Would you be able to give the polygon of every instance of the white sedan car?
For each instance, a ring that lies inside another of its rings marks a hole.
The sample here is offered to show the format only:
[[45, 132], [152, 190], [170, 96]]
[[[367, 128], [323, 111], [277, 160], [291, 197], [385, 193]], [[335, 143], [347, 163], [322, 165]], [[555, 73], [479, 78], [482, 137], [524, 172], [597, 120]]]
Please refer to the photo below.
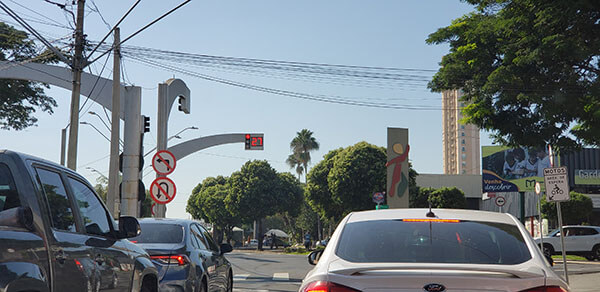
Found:
[[299, 291], [304, 292], [324, 291], [329, 292], [385, 291], [468, 292], [480, 291], [493, 292], [505, 291], [534, 292], [569, 292], [568, 284], [553, 271], [523, 225], [514, 217], [508, 214], [468, 210], [436, 209], [390, 209], [386, 210], [355, 212], [346, 216], [338, 226], [324, 251], [315, 251], [309, 255], [309, 262], [316, 265], [305, 277]]

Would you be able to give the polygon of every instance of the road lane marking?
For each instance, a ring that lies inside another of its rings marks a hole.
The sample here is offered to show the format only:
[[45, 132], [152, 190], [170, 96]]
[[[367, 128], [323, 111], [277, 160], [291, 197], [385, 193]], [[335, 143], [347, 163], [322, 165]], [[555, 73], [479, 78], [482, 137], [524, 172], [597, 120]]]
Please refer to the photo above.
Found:
[[274, 273], [273, 276], [272, 280], [275, 281], [289, 281], [289, 273]]
[[238, 274], [233, 276], [234, 281], [242, 281], [246, 280], [249, 276], [249, 274]]

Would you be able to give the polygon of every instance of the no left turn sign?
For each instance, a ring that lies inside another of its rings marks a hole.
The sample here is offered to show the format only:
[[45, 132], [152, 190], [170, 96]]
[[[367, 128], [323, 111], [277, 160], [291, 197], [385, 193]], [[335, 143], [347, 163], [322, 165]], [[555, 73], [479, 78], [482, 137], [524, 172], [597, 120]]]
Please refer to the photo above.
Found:
[[166, 150], [161, 150], [156, 153], [153, 157], [152, 161], [152, 165], [154, 169], [158, 174], [163, 175], [167, 175], [173, 172], [176, 166], [176, 159], [172, 153]]
[[170, 202], [174, 199], [176, 193], [176, 189], [175, 184], [172, 180], [166, 177], [159, 177], [153, 181], [150, 187], [150, 194], [152, 198], [156, 203], [161, 204], [166, 204]]

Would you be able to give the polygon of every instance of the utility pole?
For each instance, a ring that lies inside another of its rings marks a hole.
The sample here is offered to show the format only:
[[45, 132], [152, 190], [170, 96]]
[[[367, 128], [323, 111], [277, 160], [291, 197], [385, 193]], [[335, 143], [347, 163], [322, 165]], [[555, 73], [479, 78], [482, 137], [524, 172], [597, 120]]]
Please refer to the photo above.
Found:
[[78, 140], [79, 118], [80, 95], [81, 85], [81, 74], [83, 66], [83, 54], [84, 40], [83, 27], [85, 0], [78, 0], [77, 18], [76, 22], [75, 39], [75, 53], [71, 64], [73, 75], [73, 80], [72, 95], [70, 113], [71, 115], [70, 120], [67, 167], [73, 170], [76, 170], [77, 162], [77, 144]]
[[107, 204], [109, 211], [114, 218], [119, 218], [120, 202], [118, 199], [119, 189], [118, 175], [119, 161], [120, 120], [120, 86], [120, 30], [117, 26], [114, 31], [114, 47], [113, 54], [114, 58], [113, 67], [113, 90], [112, 103], [111, 138], [110, 153], [109, 174], [107, 200]]

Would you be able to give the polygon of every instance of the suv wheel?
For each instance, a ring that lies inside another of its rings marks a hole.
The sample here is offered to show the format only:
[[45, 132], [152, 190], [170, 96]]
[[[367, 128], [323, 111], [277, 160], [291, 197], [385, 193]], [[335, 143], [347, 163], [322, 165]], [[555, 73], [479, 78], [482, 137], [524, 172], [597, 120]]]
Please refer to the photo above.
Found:
[[592, 252], [590, 256], [592, 259], [592, 261], [595, 257], [595, 259], [600, 260], [600, 244], [597, 244], [592, 250]]
[[544, 244], [543, 253], [546, 257], [551, 257], [554, 253], [555, 251], [552, 245], [550, 244]]

